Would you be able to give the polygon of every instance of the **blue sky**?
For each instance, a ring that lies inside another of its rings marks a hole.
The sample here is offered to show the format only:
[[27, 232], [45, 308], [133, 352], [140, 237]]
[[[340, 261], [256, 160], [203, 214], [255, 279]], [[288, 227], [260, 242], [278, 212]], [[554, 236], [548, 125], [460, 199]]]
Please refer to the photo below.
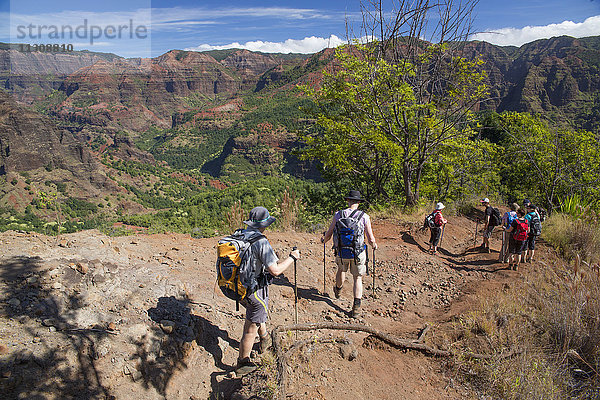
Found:
[[[55, 0], [51, 2], [36, 0], [0, 0], [1, 25], [0, 40], [5, 42], [73, 44], [76, 50], [87, 49], [95, 51], [113, 52], [126, 57], [140, 57], [157, 56], [171, 49], [188, 49], [205, 50], [214, 48], [243, 47], [251, 50], [308, 53], [339, 44], [345, 36], [346, 19], [358, 27], [360, 19], [360, 2], [336, 0], [325, 1], [259, 1], [123, 0], [102, 0], [91, 2], [68, 0]], [[600, 35], [600, 0], [480, 0], [475, 10], [475, 38], [503, 45], [519, 45], [537, 39], [566, 34], [577, 37]]]

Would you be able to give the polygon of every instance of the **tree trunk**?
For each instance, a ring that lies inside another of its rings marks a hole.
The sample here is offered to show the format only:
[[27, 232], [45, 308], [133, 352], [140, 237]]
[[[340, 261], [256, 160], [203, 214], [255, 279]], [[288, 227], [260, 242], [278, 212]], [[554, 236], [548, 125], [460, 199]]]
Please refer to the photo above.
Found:
[[406, 207], [411, 207], [417, 205], [417, 200], [412, 190], [411, 175], [409, 167], [405, 164], [403, 168], [403, 179], [405, 199], [405, 203]]

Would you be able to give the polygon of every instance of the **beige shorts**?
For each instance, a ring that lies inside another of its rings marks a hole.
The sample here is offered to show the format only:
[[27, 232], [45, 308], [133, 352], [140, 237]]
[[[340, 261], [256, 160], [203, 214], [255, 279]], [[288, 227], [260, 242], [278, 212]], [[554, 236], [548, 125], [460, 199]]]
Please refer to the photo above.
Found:
[[353, 276], [362, 276], [366, 274], [366, 267], [367, 249], [359, 254], [358, 259], [358, 263], [356, 263], [354, 259], [341, 259], [340, 257], [336, 257], [336, 263], [338, 266], [338, 270], [341, 270], [343, 272], [347, 272], [349, 269]]

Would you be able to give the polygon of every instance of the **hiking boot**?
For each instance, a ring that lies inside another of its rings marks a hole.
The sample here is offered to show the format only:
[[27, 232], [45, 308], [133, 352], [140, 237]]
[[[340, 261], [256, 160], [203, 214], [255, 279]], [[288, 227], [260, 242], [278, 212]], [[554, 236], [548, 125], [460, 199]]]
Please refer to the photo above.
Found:
[[235, 373], [236, 377], [241, 377], [256, 370], [258, 366], [247, 357], [241, 360], [238, 359], [238, 361], [236, 366]]
[[261, 354], [265, 353], [270, 346], [270, 342], [269, 340], [270, 338], [268, 334], [263, 337], [260, 337], [259, 346], [259, 353]]
[[362, 314], [361, 309], [361, 307], [362, 306], [354, 304], [352, 309], [351, 314], [350, 314], [352, 318], [360, 318]]
[[340, 297], [342, 288], [340, 287], [339, 289], [335, 284], [333, 288], [334, 294], [336, 299], [339, 299]]

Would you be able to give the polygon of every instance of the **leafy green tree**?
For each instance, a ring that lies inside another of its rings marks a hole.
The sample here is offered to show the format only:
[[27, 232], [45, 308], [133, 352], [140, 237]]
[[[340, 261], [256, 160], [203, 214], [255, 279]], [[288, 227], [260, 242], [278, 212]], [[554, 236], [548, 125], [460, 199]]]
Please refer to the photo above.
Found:
[[426, 197], [443, 200], [448, 198], [463, 200], [484, 193], [494, 193], [500, 191], [501, 185], [501, 177], [500, 173], [502, 164], [503, 147], [485, 140], [474, 138], [460, 137], [447, 141], [442, 145], [434, 158], [425, 169], [422, 192]]
[[577, 194], [596, 201], [600, 199], [600, 152], [598, 139], [594, 133], [581, 130], [577, 131], [549, 127], [547, 122], [526, 113], [506, 112], [500, 115], [500, 126], [504, 133], [503, 143], [506, 148], [505, 156], [503, 178], [511, 192], [542, 200], [550, 208], [558, 206], [561, 198]]
[[[443, 2], [433, 7], [425, 0], [410, 3], [400, 2], [388, 18], [380, 3], [370, 12], [363, 13], [365, 30], [371, 35], [370, 44], [362, 45], [357, 42], [340, 48], [336, 51], [337, 64], [332, 72], [326, 72], [320, 89], [304, 85], [302, 89], [317, 103], [314, 112], [319, 129], [304, 134], [303, 158], [318, 158], [325, 166], [345, 174], [354, 174], [366, 185], [374, 198], [389, 199], [388, 185], [394, 191], [400, 190], [404, 195], [406, 205], [415, 205], [419, 199], [423, 174], [426, 166], [445, 143], [455, 139], [466, 138], [474, 134], [469, 126], [473, 119], [472, 109], [487, 93], [480, 60], [468, 60], [460, 55], [456, 44], [466, 31], [470, 8], [463, 5], [457, 8], [452, 2]], [[420, 40], [425, 32], [420, 29], [430, 20], [430, 14], [436, 8], [439, 12], [437, 26], [430, 41]]]

